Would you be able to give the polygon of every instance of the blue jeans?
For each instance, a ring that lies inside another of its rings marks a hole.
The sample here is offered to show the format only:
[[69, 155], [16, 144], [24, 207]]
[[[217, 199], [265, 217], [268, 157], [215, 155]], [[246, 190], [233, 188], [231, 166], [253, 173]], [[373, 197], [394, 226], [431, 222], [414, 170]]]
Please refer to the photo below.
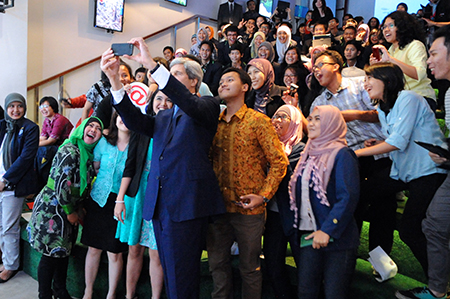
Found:
[[300, 249], [299, 264], [297, 265], [299, 282], [298, 287], [298, 298], [303, 299], [314, 299], [318, 298], [323, 280], [324, 288], [325, 298], [342, 299], [348, 298], [348, 293], [350, 286], [356, 263], [357, 249], [339, 250], [335, 250], [313, 249], [312, 246], [307, 246]]

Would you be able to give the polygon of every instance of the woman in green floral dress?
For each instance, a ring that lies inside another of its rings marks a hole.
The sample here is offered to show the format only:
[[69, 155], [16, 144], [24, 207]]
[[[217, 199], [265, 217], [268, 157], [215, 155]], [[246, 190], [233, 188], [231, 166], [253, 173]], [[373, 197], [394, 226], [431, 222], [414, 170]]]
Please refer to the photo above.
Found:
[[91, 117], [83, 122], [60, 147], [53, 161], [49, 179], [47, 184], [36, 198], [30, 222], [27, 228], [30, 245], [42, 255], [38, 268], [39, 298], [43, 299], [52, 298], [53, 292], [56, 298], [71, 298], [66, 289], [66, 282], [68, 262], [72, 247], [75, 242], [78, 230], [77, 226], [81, 220], [82, 200], [88, 195], [92, 179], [95, 173], [92, 166], [93, 151], [101, 136], [103, 127], [102, 123], [97, 117]]

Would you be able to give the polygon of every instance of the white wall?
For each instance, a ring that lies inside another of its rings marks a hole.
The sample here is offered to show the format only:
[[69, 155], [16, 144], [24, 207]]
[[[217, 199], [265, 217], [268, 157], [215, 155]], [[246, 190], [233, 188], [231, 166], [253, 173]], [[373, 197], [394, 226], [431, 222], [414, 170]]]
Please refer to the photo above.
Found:
[[[2, 25], [7, 17], [12, 18], [14, 10], [23, 11], [23, 15], [15, 22], [22, 21], [23, 32], [17, 31], [20, 26], [12, 23], [11, 28], [16, 28], [9, 38], [15, 38], [14, 47], [8, 45], [8, 51], [14, 54], [14, 59], [5, 59], [14, 67], [15, 73], [21, 80], [9, 78], [8, 72], [1, 74], [2, 78], [7, 77], [8, 80], [2, 79], [0, 85], [7, 81], [10, 88], [22, 81], [21, 91], [28, 86], [78, 65], [98, 56], [114, 42], [125, 42], [133, 37], [147, 35], [195, 15], [201, 15], [216, 19], [219, 5], [226, 0], [188, 0], [187, 7], [178, 6], [163, 0], [127, 0], [124, 9], [124, 32], [111, 34], [102, 29], [93, 28], [94, 8], [94, 0], [33, 0], [26, 5], [27, 1], [16, 1], [16, 7], [0, 17], [1, 34], [0, 39], [0, 49], [9, 43], [5, 36], [6, 27]], [[163, 47], [175, 41], [174, 47], [190, 48], [190, 36], [195, 33], [198, 26], [194, 21], [177, 26], [176, 41], [172, 32], [166, 32], [147, 40], [153, 55], [160, 55]], [[100, 78], [99, 63], [95, 63], [64, 77], [65, 89], [73, 97], [83, 94]], [[362, 15], [368, 20], [373, 14], [373, 4], [375, 0], [368, 0], [364, 2], [364, 9], [359, 0], [349, 0], [349, 11], [355, 15]], [[52, 82], [39, 89], [39, 97], [46, 95], [58, 96], [58, 82]], [[20, 56], [20, 52], [26, 51], [26, 25], [28, 17], [28, 54]], [[294, 10], [296, 0], [288, 0]], [[29, 91], [27, 97], [32, 98], [35, 92]], [[235, 0], [245, 7], [245, 0]], [[28, 65], [27, 73], [24, 69], [28, 58]], [[134, 69], [139, 66], [134, 63], [130, 63]], [[72, 115], [74, 110], [65, 113]], [[2, 93], [8, 89], [1, 88]], [[72, 117], [78, 117], [78, 112]], [[208, 23], [203, 21], [201, 26]], [[21, 44], [16, 40], [23, 40]], [[26, 14], [27, 8], [30, 13]], [[28, 83], [24, 80], [26, 76]]]
[[[363, 16], [365, 21], [366, 24], [370, 18], [374, 16], [374, 12], [375, 2], [377, 0], [364, 0], [364, 3], [360, 0], [347, 0], [347, 12], [353, 15], [354, 17], [359, 16]], [[402, 1], [399, 1], [395, 3], [398, 3]]]
[[[188, 0], [187, 8], [161, 0], [127, 0], [124, 9], [124, 29], [122, 33], [107, 34], [106, 30], [93, 27], [95, 0], [84, 1], [76, 0], [34, 0], [29, 2], [29, 14], [28, 59], [28, 72], [22, 72], [23, 76], [28, 78], [28, 86], [71, 68], [101, 55], [112, 43], [125, 42], [136, 36], [145, 36], [195, 15], [216, 18], [220, 1]], [[172, 44], [174, 40], [173, 31], [157, 35], [147, 41], [153, 54], [157, 56], [162, 56], [162, 48], [167, 45], [190, 48], [190, 36], [197, 31], [197, 23], [190, 21], [177, 26], [176, 46]], [[65, 89], [72, 98], [83, 94], [100, 78], [100, 70], [98, 62], [65, 76]], [[59, 84], [56, 80], [43, 86], [39, 90], [39, 98], [48, 95], [57, 97], [59, 89]], [[74, 121], [81, 115], [79, 110], [67, 109], [64, 114]], [[34, 98], [34, 91], [28, 91], [28, 98]], [[128, 61], [134, 69], [140, 66], [135, 63]], [[213, 24], [207, 21], [208, 26]]]
[[0, 54], [2, 65], [0, 76], [0, 104], [4, 107], [4, 100], [7, 95], [12, 92], [17, 92], [25, 96], [27, 84], [26, 78], [27, 58], [27, 46], [28, 0], [22, 0], [20, 1], [15, 1], [15, 7], [6, 10], [5, 14], [0, 14]]
[[[36, 12], [36, 21], [30, 29], [34, 32], [30, 37], [29, 49], [28, 53], [30, 62], [28, 76], [28, 84], [30, 85], [96, 57], [109, 47], [111, 43], [124, 42], [135, 36], [145, 36], [196, 14], [215, 18], [217, 13], [219, 3], [215, 1], [189, 0], [186, 8], [161, 0], [127, 0], [124, 9], [124, 32], [111, 34], [102, 29], [93, 28], [94, 8], [94, 0], [83, 1], [75, 0], [36, 0], [30, 3], [30, 11]], [[39, 38], [40, 42], [32, 42], [33, 37]], [[167, 45], [167, 41], [161, 44]]]

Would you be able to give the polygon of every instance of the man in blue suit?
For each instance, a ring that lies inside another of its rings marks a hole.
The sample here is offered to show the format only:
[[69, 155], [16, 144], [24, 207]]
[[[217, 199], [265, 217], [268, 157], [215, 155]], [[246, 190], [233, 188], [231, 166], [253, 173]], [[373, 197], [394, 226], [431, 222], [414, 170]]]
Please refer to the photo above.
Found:
[[153, 138], [152, 164], [148, 179], [143, 215], [145, 219], [153, 221], [158, 249], [163, 268], [167, 294], [170, 299], [183, 298], [199, 298], [200, 266], [201, 253], [204, 246], [209, 216], [225, 213], [225, 209], [217, 181], [208, 155], [211, 144], [217, 128], [219, 112], [219, 103], [212, 97], [199, 98], [196, 94], [201, 83], [203, 74], [199, 64], [188, 59], [180, 58], [172, 61], [170, 73], [154, 61], [147, 46], [142, 38], [136, 38], [129, 41], [141, 52], [128, 58], [132, 59], [151, 71], [152, 77], [158, 84], [160, 90], [170, 98], [175, 105], [173, 109], [160, 111], [156, 116], [143, 115], [131, 102], [124, 90], [119, 77], [119, 60], [110, 49], [102, 54], [101, 67], [110, 80], [113, 104], [129, 129]]

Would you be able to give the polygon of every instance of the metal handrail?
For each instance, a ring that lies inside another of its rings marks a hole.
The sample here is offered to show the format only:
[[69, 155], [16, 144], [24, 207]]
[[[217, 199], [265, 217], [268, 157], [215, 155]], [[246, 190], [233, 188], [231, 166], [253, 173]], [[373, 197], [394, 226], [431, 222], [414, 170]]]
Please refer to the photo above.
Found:
[[[98, 56], [88, 61], [71, 68], [48, 78], [38, 82], [32, 85], [27, 87], [27, 91], [37, 88], [47, 83], [60, 78], [85, 66], [100, 60], [102, 56]], [[190, 17], [155, 32], [142, 38], [146, 40], [163, 32], [170, 29], [175, 28], [181, 24], [188, 21], [192, 19], [198, 19], [198, 23], [201, 20], [213, 21], [217, 21], [215, 19], [199, 15], [195, 15]]]

